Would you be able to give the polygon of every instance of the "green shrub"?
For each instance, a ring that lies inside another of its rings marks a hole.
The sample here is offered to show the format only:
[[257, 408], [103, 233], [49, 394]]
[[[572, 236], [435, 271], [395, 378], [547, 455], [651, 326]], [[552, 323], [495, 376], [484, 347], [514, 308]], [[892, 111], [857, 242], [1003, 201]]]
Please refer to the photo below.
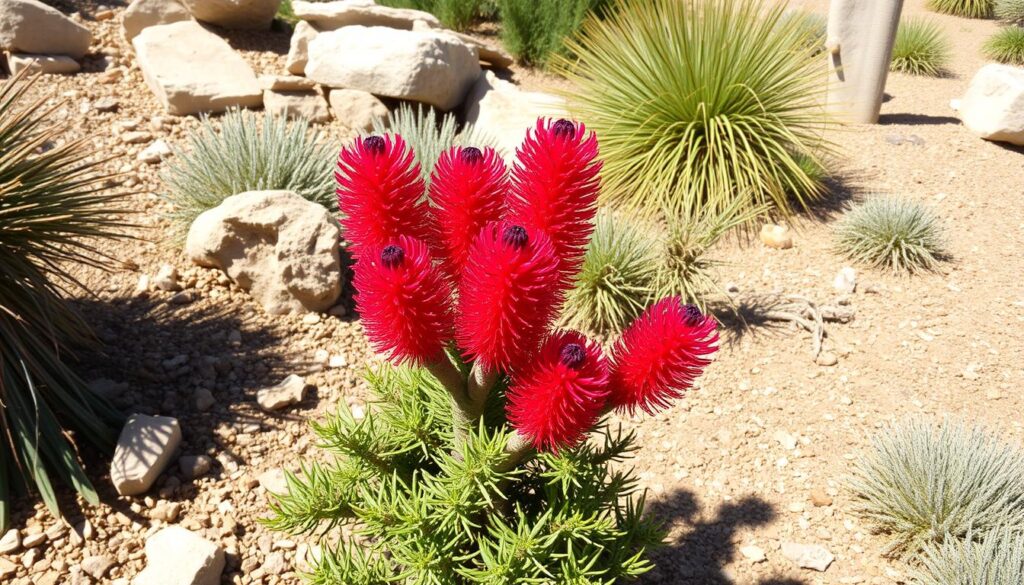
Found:
[[894, 197], [875, 197], [850, 211], [836, 226], [835, 232], [837, 252], [854, 261], [877, 268], [887, 268], [896, 272], [909, 273], [931, 269], [946, 257], [944, 237], [938, 216], [930, 208], [911, 200]]
[[559, 67], [579, 88], [569, 96], [574, 111], [600, 135], [605, 199], [651, 213], [666, 211], [670, 216], [707, 207], [718, 212], [740, 198], [748, 209], [770, 203], [783, 214], [806, 205], [823, 194], [824, 186], [806, 173], [806, 160], [826, 150], [820, 135], [828, 119], [822, 107], [827, 80], [801, 18], [784, 17], [784, 8], [757, 0], [624, 0], [605, 19], [588, 18], [578, 39], [568, 44], [576, 60], [561, 59]]
[[11, 497], [27, 490], [36, 490], [52, 513], [60, 515], [55, 489], [56, 479], [74, 487], [86, 502], [98, 504], [98, 495], [83, 471], [77, 452], [86, 443], [108, 454], [113, 450], [122, 418], [101, 396], [95, 395], [67, 363], [75, 349], [96, 343], [84, 320], [64, 301], [64, 292], [82, 286], [68, 271], [68, 267], [82, 264], [101, 268], [112, 260], [96, 250], [96, 238], [122, 237], [121, 198], [106, 187], [109, 176], [98, 176], [89, 138], [65, 140], [69, 127], [52, 121], [60, 105], [47, 105], [47, 94], [38, 99], [27, 96], [31, 83], [22, 74], [0, 85], [0, 533], [8, 529]]
[[963, 539], [946, 539], [941, 545], [929, 547], [921, 557], [919, 566], [916, 572], [916, 582], [920, 585], [1016, 585], [1024, 583], [1024, 526], [1004, 526], [977, 539], [970, 535]]
[[478, 18], [484, 14], [487, 8], [488, 0], [378, 0], [378, 4], [391, 7], [408, 8], [429, 12], [435, 15], [446, 27], [457, 30], [465, 30]]
[[319, 132], [310, 130], [307, 122], [301, 120], [289, 122], [285, 118], [234, 110], [217, 120], [203, 117], [202, 126], [188, 135], [188, 149], [176, 150], [174, 157], [169, 160], [164, 180], [169, 192], [167, 197], [174, 208], [171, 215], [175, 239], [183, 239], [194, 219], [203, 212], [217, 206], [229, 196], [252, 190], [291, 190], [332, 210], [336, 208], [334, 192], [333, 164], [336, 153], [330, 145], [320, 140]]
[[969, 18], [988, 18], [992, 16], [995, 0], [928, 0], [927, 5], [931, 10], [942, 13]]
[[950, 42], [940, 25], [931, 20], [920, 18], [909, 18], [900, 23], [894, 42], [890, 70], [914, 75], [935, 76], [941, 75], [951, 59], [952, 53]]
[[854, 477], [849, 480], [849, 487], [853, 493], [853, 511], [867, 522], [875, 531], [889, 535], [890, 542], [885, 551], [887, 555], [910, 557], [931, 546], [940, 546], [951, 538], [962, 539], [970, 534], [983, 535], [1005, 524], [1024, 528], [1024, 460], [1019, 450], [978, 429], [947, 421], [939, 424], [914, 419], [891, 426], [874, 437], [872, 448], [856, 463]]
[[1012, 25], [1000, 30], [987, 40], [983, 46], [983, 51], [986, 57], [1002, 63], [1017, 65], [1024, 65], [1024, 27]]
[[806, 44], [814, 48], [818, 52], [824, 51], [827, 34], [827, 19], [825, 16], [802, 9], [790, 9], [785, 12], [780, 20], [784, 25], [794, 21], [796, 26], [802, 30], [802, 36], [805, 40]]
[[999, 19], [1007, 23], [1014, 24], [1020, 26], [1024, 26], [1024, 0], [996, 0], [994, 8], [994, 15]]
[[565, 40], [576, 32], [594, 4], [596, 0], [498, 0], [498, 5], [502, 28], [502, 38], [505, 48], [521, 62], [541, 66], [546, 65], [553, 56], [566, 53]]

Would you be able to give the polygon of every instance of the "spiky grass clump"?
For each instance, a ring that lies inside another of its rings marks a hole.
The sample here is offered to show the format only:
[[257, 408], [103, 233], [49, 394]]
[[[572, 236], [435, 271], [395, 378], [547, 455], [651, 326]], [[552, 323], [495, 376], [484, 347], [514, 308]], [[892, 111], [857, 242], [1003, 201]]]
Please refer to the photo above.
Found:
[[945, 249], [945, 240], [938, 216], [929, 208], [915, 201], [897, 197], [882, 196], [871, 199], [850, 211], [838, 224], [835, 231], [837, 252], [854, 261], [877, 268], [886, 268], [898, 273], [911, 273], [932, 269], [947, 256]]
[[941, 545], [950, 538], [962, 539], [971, 534], [984, 534], [1006, 524], [1024, 528], [1024, 454], [980, 429], [949, 421], [937, 424], [917, 418], [892, 426], [874, 437], [872, 447], [857, 463], [849, 487], [853, 494], [853, 510], [877, 532], [889, 535], [890, 540], [884, 554], [908, 558], [930, 546]]
[[783, 15], [781, 21], [785, 24], [793, 22], [802, 30], [805, 43], [812, 47], [818, 52], [824, 50], [827, 34], [827, 19], [825, 16], [802, 9], [788, 9]]
[[1003, 63], [1015, 65], [1024, 65], [1024, 26], [1011, 25], [1000, 30], [987, 40], [983, 46], [983, 52], [987, 58]]
[[565, 40], [577, 32], [587, 15], [595, 5], [601, 3], [601, 0], [497, 0], [502, 24], [502, 38], [504, 46], [521, 62], [544, 67], [555, 55], [566, 54]]
[[163, 178], [168, 190], [167, 197], [174, 209], [171, 215], [175, 239], [183, 239], [195, 218], [203, 212], [217, 206], [230, 196], [251, 190], [290, 190], [309, 200], [334, 210], [333, 161], [336, 154], [329, 143], [320, 140], [320, 134], [303, 120], [289, 121], [283, 117], [233, 110], [216, 120], [205, 116], [200, 127], [188, 135], [187, 148], [176, 150]]
[[909, 18], [900, 23], [895, 39], [890, 66], [892, 71], [925, 76], [938, 76], [942, 75], [951, 58], [951, 45], [943, 29], [933, 20], [921, 18]]
[[994, 15], [999, 19], [1007, 23], [1014, 24], [1020, 26], [1024, 26], [1024, 0], [996, 0], [994, 11]]
[[606, 18], [590, 18], [584, 23], [581, 36], [568, 44], [576, 59], [561, 59], [559, 67], [579, 88], [568, 97], [578, 114], [601, 138], [604, 190], [608, 202], [627, 205], [654, 214], [664, 211], [674, 217], [686, 210], [723, 210], [740, 198], [749, 209], [768, 202], [784, 214], [808, 205], [823, 193], [823, 186], [807, 174], [799, 158], [816, 156], [823, 146], [821, 132], [828, 119], [822, 107], [826, 83], [815, 47], [807, 42], [807, 32], [799, 18], [784, 18], [784, 7], [757, 0], [623, 0]]
[[915, 582], [921, 585], [1015, 585], [1024, 583], [1024, 527], [1006, 525], [978, 538], [969, 535], [964, 540], [948, 539], [938, 546], [930, 546], [921, 557]]
[[69, 127], [53, 121], [61, 104], [48, 105], [48, 95], [33, 99], [27, 95], [33, 82], [21, 74], [0, 85], [0, 532], [7, 531], [11, 498], [26, 491], [37, 491], [53, 515], [61, 515], [55, 491], [56, 479], [73, 487], [87, 502], [98, 505], [99, 497], [84, 472], [78, 456], [79, 447], [88, 444], [106, 453], [112, 452], [122, 417], [84, 383], [67, 363], [74, 349], [96, 343], [87, 325], [65, 301], [64, 294], [70, 289], [85, 287], [68, 272], [68, 266], [85, 265], [101, 268], [111, 261], [95, 247], [97, 238], [122, 237], [121, 197], [106, 187], [109, 176], [100, 176], [87, 138], [65, 140]]
[[988, 18], [992, 16], [995, 0], [928, 0], [927, 5], [929, 9], [941, 13], [970, 18]]

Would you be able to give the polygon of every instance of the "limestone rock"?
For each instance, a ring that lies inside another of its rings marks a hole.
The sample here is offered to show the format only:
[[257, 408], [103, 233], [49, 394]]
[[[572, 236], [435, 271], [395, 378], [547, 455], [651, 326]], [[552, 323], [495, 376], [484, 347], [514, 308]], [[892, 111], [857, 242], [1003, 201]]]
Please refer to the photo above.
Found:
[[496, 140], [498, 148], [507, 159], [513, 157], [516, 149], [525, 138], [527, 129], [534, 127], [539, 117], [567, 117], [565, 102], [559, 97], [544, 93], [522, 91], [512, 83], [499, 79], [492, 71], [486, 71], [478, 79], [465, 99], [465, 119]]
[[983, 67], [971, 81], [960, 105], [960, 116], [965, 126], [976, 134], [987, 140], [1007, 142], [1018, 145], [1024, 145], [1024, 68], [998, 64], [990, 64]]
[[160, 139], [154, 142], [138, 154], [137, 159], [148, 164], [157, 164], [168, 157], [172, 156], [173, 152], [168, 144], [164, 140]]
[[818, 571], [825, 572], [834, 560], [834, 556], [823, 546], [790, 542], [783, 542], [781, 549], [782, 555], [799, 567]]
[[292, 5], [296, 17], [311, 24], [321, 31], [332, 30], [353, 25], [386, 27], [404, 30], [412, 30], [414, 25], [418, 21], [433, 28], [438, 28], [442, 25], [437, 18], [428, 12], [410, 9], [396, 8], [375, 5], [373, 0], [337, 0], [330, 2], [312, 2], [297, 0]]
[[763, 244], [769, 247], [777, 249], [788, 249], [793, 247], [793, 239], [788, 227], [772, 224], [764, 224], [760, 232], [760, 237]]
[[[507, 52], [498, 46], [487, 44], [471, 36], [459, 32], [446, 29], [442, 29], [438, 32], [449, 34], [477, 49], [480, 60], [489, 64], [495, 67], [506, 68], [514, 63], [514, 58]], [[412, 30], [417, 31], [426, 31], [433, 30], [437, 28], [423, 21], [416, 21], [413, 25]]]
[[145, 545], [147, 565], [132, 581], [131, 585], [219, 585], [225, 564], [224, 552], [221, 547], [184, 528], [177, 526], [171, 526], [162, 529], [148, 538]]
[[282, 0], [182, 0], [196, 19], [228, 29], [235, 30], [265, 30], [269, 28]]
[[263, 99], [265, 111], [274, 115], [285, 116], [289, 118], [303, 118], [312, 122], [324, 122], [330, 120], [331, 115], [326, 102], [322, 96], [316, 91], [286, 91], [264, 90]]
[[277, 494], [288, 494], [288, 488], [286, 476], [282, 469], [277, 468], [268, 470], [261, 474], [258, 478], [259, 485], [269, 492]]
[[347, 26], [337, 30], [319, 33], [309, 44], [309, 60], [305, 68], [306, 76], [323, 85], [333, 88], [359, 89], [376, 95], [423, 102], [448, 111], [460, 104], [480, 72], [479, 59], [476, 49], [443, 32], [409, 31], [380, 27]]
[[79, 72], [81, 68], [80, 64], [70, 57], [58, 55], [47, 55], [16, 53], [11, 53], [8, 57], [8, 67], [13, 76], [24, 70], [28, 70], [33, 73], [41, 72], [48, 74], [71, 74]]
[[293, 374], [288, 376], [279, 383], [273, 386], [262, 388], [257, 391], [257, 402], [264, 411], [275, 411], [300, 402], [304, 399], [307, 385], [303, 377]]
[[843, 267], [837, 274], [833, 281], [833, 286], [836, 291], [845, 294], [851, 294], [856, 290], [857, 278], [857, 274], [855, 269], [851, 267]]
[[754, 564], [766, 561], [766, 556], [763, 549], [755, 545], [750, 545], [739, 548], [742, 555], [752, 564]]
[[261, 75], [258, 80], [263, 90], [284, 91], [311, 91], [316, 90], [317, 86], [315, 82], [304, 77], [296, 75]]
[[259, 107], [262, 103], [262, 94], [256, 77], [248, 63], [231, 48], [226, 41], [191, 20], [146, 28], [132, 40], [136, 51], [138, 63], [148, 86], [170, 114], [183, 115], [205, 112], [220, 112], [232, 107]]
[[288, 72], [297, 75], [303, 75], [308, 59], [308, 45], [311, 40], [317, 36], [318, 32], [313, 26], [304, 21], [299, 21], [294, 28], [290, 42], [290, 46], [286, 61], [286, 68]]
[[18, 529], [12, 528], [7, 531], [0, 539], [0, 554], [10, 554], [15, 552], [21, 548], [21, 536]]
[[341, 275], [338, 245], [340, 237], [340, 228], [328, 210], [289, 191], [252, 191], [229, 197], [219, 206], [200, 215], [191, 226], [186, 243], [186, 254], [195, 264], [222, 269], [234, 282], [254, 296], [269, 314], [327, 310], [335, 303], [341, 291]]
[[36, 54], [64, 55], [80, 60], [87, 52], [93, 37], [88, 28], [75, 22], [57, 10], [37, 0], [0, 0], [0, 48], [13, 52]]
[[177, 0], [133, 0], [123, 14], [121, 26], [122, 34], [126, 42], [130, 42], [144, 29], [149, 27], [183, 21], [191, 20], [191, 15], [188, 9]]
[[178, 421], [172, 417], [152, 416], [135, 414], [130, 417], [121, 432], [111, 464], [111, 480], [120, 495], [137, 495], [147, 491], [170, 461], [181, 440], [181, 431]]
[[386, 118], [390, 115], [388, 108], [377, 98], [368, 92], [352, 89], [336, 89], [330, 91], [329, 98], [331, 109], [335, 118], [351, 129], [357, 130], [368, 131], [373, 128], [373, 119], [378, 118]]
[[104, 555], [98, 556], [90, 556], [83, 559], [81, 566], [83, 571], [98, 581], [102, 581], [105, 575], [109, 569], [117, 564], [115, 560], [108, 556]]

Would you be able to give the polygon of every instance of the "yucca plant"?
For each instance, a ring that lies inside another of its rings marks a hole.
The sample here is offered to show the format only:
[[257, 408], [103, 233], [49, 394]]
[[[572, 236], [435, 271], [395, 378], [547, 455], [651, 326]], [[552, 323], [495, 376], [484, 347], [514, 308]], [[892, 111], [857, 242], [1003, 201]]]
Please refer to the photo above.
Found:
[[928, 547], [921, 557], [915, 571], [916, 583], [920, 585], [1015, 585], [1024, 583], [1024, 526], [1005, 525], [977, 537], [969, 533], [964, 539], [946, 538], [942, 544]]
[[329, 209], [336, 209], [331, 162], [335, 149], [303, 120], [291, 121], [282, 116], [260, 115], [244, 110], [231, 110], [218, 120], [204, 116], [200, 127], [189, 134], [186, 149], [175, 149], [175, 156], [169, 160], [164, 180], [168, 190], [167, 198], [173, 207], [171, 215], [174, 239], [183, 240], [195, 218], [203, 212], [217, 206], [230, 196], [251, 190], [290, 190]]
[[1024, 454], [981, 429], [950, 421], [934, 423], [920, 419], [912, 419], [889, 427], [874, 436], [871, 447], [856, 464], [853, 477], [847, 481], [853, 496], [852, 510], [869, 524], [873, 530], [888, 535], [891, 540], [885, 550], [886, 555], [910, 558], [929, 547], [939, 546], [951, 539], [965, 539], [969, 535], [982, 536], [1004, 525], [1024, 528]]
[[940, 261], [946, 258], [945, 239], [939, 218], [931, 209], [918, 202], [904, 198], [885, 196], [880, 196], [870, 199], [847, 213], [838, 223], [835, 229], [835, 248], [838, 253], [856, 262], [878, 268], [886, 268], [898, 273], [909, 273], [934, 269]]
[[942, 75], [952, 56], [951, 46], [948, 38], [940, 25], [932, 20], [923, 18], [910, 18], [902, 21], [899, 26], [893, 47], [890, 70], [914, 75], [933, 76]]
[[824, 51], [827, 34], [827, 18], [820, 14], [801, 9], [788, 9], [783, 15], [781, 21], [784, 25], [792, 20], [802, 30], [805, 43], [812, 47], [818, 52]]
[[1000, 30], [987, 40], [983, 46], [983, 52], [987, 58], [1003, 63], [1014, 65], [1024, 65], [1024, 26], [1011, 25]]
[[100, 173], [88, 137], [66, 140], [68, 125], [54, 122], [60, 104], [48, 105], [48, 96], [30, 97], [34, 81], [21, 74], [0, 85], [0, 533], [8, 528], [11, 497], [26, 491], [36, 491], [53, 514], [60, 515], [55, 486], [58, 480], [70, 485], [89, 503], [98, 504], [98, 496], [84, 472], [78, 456], [78, 447], [88, 445], [106, 453], [112, 452], [122, 417], [87, 386], [69, 364], [73, 350], [96, 343], [88, 327], [64, 299], [66, 291], [85, 287], [68, 272], [68, 266], [85, 265], [101, 268], [111, 260], [96, 248], [97, 238], [122, 237], [121, 198], [106, 186], [111, 177]]
[[808, 205], [822, 194], [825, 187], [808, 174], [802, 161], [828, 151], [820, 136], [828, 120], [822, 106], [827, 83], [816, 48], [808, 40], [807, 26], [799, 15], [785, 16], [784, 7], [756, 0], [622, 0], [603, 18], [588, 18], [578, 39], [568, 43], [576, 59], [560, 59], [558, 67], [578, 88], [567, 96], [574, 111], [602, 136], [604, 199], [656, 215], [666, 210], [670, 216], [709, 208], [719, 212], [740, 198], [749, 209], [768, 203], [783, 214]]
[[995, 0], [928, 0], [927, 5], [931, 10], [941, 13], [970, 18], [988, 18], [992, 16]]
[[1020, 26], [1024, 26], [1024, 0], [996, 0], [994, 8], [994, 15], [999, 19], [1007, 23]]

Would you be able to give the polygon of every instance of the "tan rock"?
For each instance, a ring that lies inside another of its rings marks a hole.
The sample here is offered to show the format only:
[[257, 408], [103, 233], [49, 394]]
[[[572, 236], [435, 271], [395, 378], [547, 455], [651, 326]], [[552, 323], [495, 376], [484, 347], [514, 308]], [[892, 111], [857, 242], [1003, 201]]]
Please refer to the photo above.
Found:
[[959, 113], [964, 125], [974, 133], [987, 140], [1006, 142], [1017, 145], [1024, 145], [1024, 68], [998, 64], [990, 64], [983, 67], [970, 82], [966, 93], [961, 101]]
[[300, 402], [305, 398], [307, 385], [303, 377], [293, 374], [288, 376], [279, 383], [273, 386], [262, 388], [257, 391], [257, 402], [264, 411], [276, 411]]
[[224, 552], [221, 547], [182, 527], [171, 526], [162, 529], [148, 538], [145, 545], [147, 565], [131, 582], [132, 585], [219, 585], [225, 564]]
[[772, 224], [765, 224], [760, 232], [760, 237], [764, 245], [777, 249], [785, 249], [792, 248], [793, 244], [793, 239], [788, 227]]
[[122, 34], [126, 42], [130, 42], [143, 30], [148, 27], [177, 22], [191, 20], [191, 15], [187, 8], [177, 0], [133, 0], [123, 14], [121, 26]]
[[472, 123], [477, 128], [496, 140], [498, 148], [507, 159], [513, 157], [516, 149], [525, 138], [527, 129], [534, 127], [539, 117], [568, 117], [564, 99], [545, 93], [523, 91], [513, 84], [498, 78], [492, 71], [485, 71], [478, 79], [466, 97], [464, 111], [466, 122]]
[[[495, 67], [506, 68], [514, 63], [514, 58], [510, 54], [500, 47], [483, 42], [471, 36], [459, 32], [446, 29], [440, 29], [439, 31], [453, 36], [465, 43], [477, 49], [480, 61], [486, 62]], [[433, 30], [437, 28], [423, 21], [416, 21], [411, 29], [415, 31]]]
[[389, 110], [378, 98], [365, 91], [350, 89], [336, 89], [330, 91], [329, 96], [330, 106], [335, 118], [350, 128], [361, 131], [370, 131], [373, 127], [373, 121], [378, 118], [386, 119], [389, 115]]
[[9, 69], [12, 75], [16, 75], [24, 70], [28, 70], [32, 73], [61, 74], [71, 74], [79, 72], [81, 68], [80, 64], [68, 56], [10, 53], [7, 60]]
[[232, 30], [265, 30], [269, 28], [282, 0], [182, 0], [194, 17], [198, 20]]
[[353, 25], [386, 27], [403, 30], [412, 30], [417, 20], [433, 28], [438, 28], [442, 25], [435, 16], [427, 12], [411, 9], [395, 8], [375, 5], [373, 0], [338, 0], [331, 2], [312, 2], [297, 0], [292, 4], [296, 17], [313, 25], [319, 30], [325, 31]]
[[261, 75], [258, 79], [262, 90], [287, 91], [311, 91], [316, 90], [317, 86], [315, 82], [304, 77], [296, 75]]
[[120, 434], [110, 468], [111, 481], [120, 495], [136, 495], [146, 492], [171, 460], [181, 440], [181, 431], [177, 420], [171, 417], [153, 416], [134, 414], [128, 420]]
[[317, 91], [279, 91], [265, 90], [263, 99], [265, 111], [271, 114], [291, 118], [300, 118], [319, 123], [329, 121], [331, 116], [327, 103]]
[[294, 28], [290, 42], [290, 46], [286, 61], [286, 68], [288, 72], [297, 75], [303, 75], [308, 59], [308, 44], [318, 33], [317, 29], [305, 21], [299, 21]]
[[64, 55], [80, 60], [87, 52], [93, 36], [88, 28], [75, 22], [57, 10], [37, 0], [0, 0], [0, 48], [13, 52], [33, 54]]

